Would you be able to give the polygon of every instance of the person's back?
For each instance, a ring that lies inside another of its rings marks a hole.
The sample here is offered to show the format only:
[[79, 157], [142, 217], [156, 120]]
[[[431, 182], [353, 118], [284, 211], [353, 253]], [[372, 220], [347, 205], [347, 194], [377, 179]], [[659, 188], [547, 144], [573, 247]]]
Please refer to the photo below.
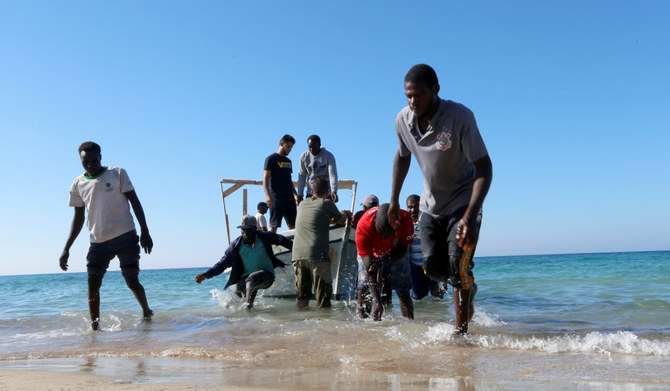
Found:
[[341, 217], [341, 213], [337, 207], [331, 200], [317, 197], [311, 197], [302, 201], [299, 206], [296, 220], [296, 224], [293, 253], [293, 259], [307, 259], [323, 261], [330, 261], [328, 252], [329, 250], [329, 226], [332, 219]]
[[314, 184], [314, 190], [315, 196], [304, 200], [300, 204], [298, 209], [292, 254], [292, 260], [296, 275], [296, 284], [299, 308], [307, 306], [311, 291], [313, 280], [314, 284], [317, 307], [330, 307], [330, 300], [332, 293], [332, 274], [330, 266], [329, 243], [329, 228], [331, 221], [343, 222], [349, 214], [345, 211], [340, 212], [333, 201], [325, 198], [327, 194], [327, 182], [319, 177]]

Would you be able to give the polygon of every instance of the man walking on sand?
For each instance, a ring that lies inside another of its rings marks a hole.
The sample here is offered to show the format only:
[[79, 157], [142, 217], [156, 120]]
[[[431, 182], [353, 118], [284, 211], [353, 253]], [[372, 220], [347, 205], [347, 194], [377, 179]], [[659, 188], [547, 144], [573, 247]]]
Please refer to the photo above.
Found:
[[464, 105], [439, 98], [440, 87], [435, 71], [429, 65], [419, 64], [411, 68], [404, 78], [404, 89], [408, 104], [397, 116], [395, 124], [399, 148], [394, 159], [391, 202], [388, 215], [393, 224], [398, 224], [399, 198], [403, 183], [414, 154], [424, 176], [424, 189], [420, 204], [421, 217], [419, 222], [425, 274], [434, 280], [448, 283], [453, 286], [453, 297], [456, 316], [456, 334], [466, 334], [474, 311], [473, 299], [477, 289], [472, 272], [472, 260], [478, 239], [482, 215], [482, 206], [492, 180], [492, 164], [472, 112]]

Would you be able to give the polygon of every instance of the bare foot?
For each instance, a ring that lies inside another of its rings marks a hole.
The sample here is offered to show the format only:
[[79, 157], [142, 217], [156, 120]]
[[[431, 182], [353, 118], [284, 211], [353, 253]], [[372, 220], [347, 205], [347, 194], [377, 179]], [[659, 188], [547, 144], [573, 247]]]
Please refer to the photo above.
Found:
[[153, 317], [154, 313], [151, 309], [148, 309], [148, 311], [144, 311], [143, 314], [143, 320], [146, 321], [151, 321], [152, 317]]
[[308, 306], [309, 300], [307, 299], [298, 299], [297, 303], [297, 307], [300, 309], [302, 309]]

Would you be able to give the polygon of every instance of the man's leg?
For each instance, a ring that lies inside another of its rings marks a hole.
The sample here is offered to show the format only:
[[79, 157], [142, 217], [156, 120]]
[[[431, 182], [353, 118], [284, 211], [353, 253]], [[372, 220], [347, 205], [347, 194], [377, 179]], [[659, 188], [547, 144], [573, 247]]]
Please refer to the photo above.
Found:
[[266, 289], [270, 287], [274, 282], [275, 277], [272, 272], [261, 270], [250, 274], [245, 281], [246, 288], [245, 290], [246, 308], [252, 308], [254, 304], [255, 298], [259, 289]]
[[99, 330], [100, 306], [100, 299], [99, 292], [102, 282], [103, 276], [90, 274], [88, 276], [88, 299], [91, 324], [93, 330]]
[[93, 330], [99, 330], [100, 312], [100, 295], [99, 293], [103, 278], [110, 262], [114, 257], [114, 253], [109, 248], [109, 241], [101, 243], [91, 243], [87, 256], [88, 288], [88, 298], [91, 323]]
[[414, 319], [414, 311], [413, 302], [409, 290], [396, 290], [396, 295], [397, 293], [399, 299], [401, 312], [403, 316], [409, 319]]
[[358, 289], [357, 296], [358, 313], [361, 318], [367, 318], [371, 312], [372, 298], [368, 286]]
[[440, 219], [439, 220], [427, 213], [422, 213], [419, 221], [422, 253], [424, 262], [423, 267], [426, 276], [431, 279], [440, 282], [446, 282], [449, 276], [448, 247], [448, 229], [447, 222]]
[[127, 286], [132, 291], [143, 311], [143, 319], [150, 320], [153, 315], [153, 311], [149, 307], [144, 287], [140, 284], [138, 276], [140, 271], [139, 263], [140, 255], [139, 237], [135, 231], [131, 231], [116, 238], [111, 240], [110, 244], [117, 254], [118, 259], [119, 258], [121, 270]]
[[468, 326], [474, 312], [474, 307], [473, 300], [478, 287], [474, 283], [473, 286], [468, 289], [463, 289], [453, 288], [453, 297], [456, 316], [456, 329], [453, 334], [464, 334], [468, 332]]
[[322, 261], [310, 261], [312, 268], [312, 276], [314, 283], [314, 289], [316, 304], [317, 308], [331, 308], [332, 286], [332, 279], [330, 263]]
[[124, 278], [128, 287], [132, 291], [138, 302], [141, 306], [143, 311], [143, 318], [146, 320], [150, 320], [153, 315], [153, 311], [149, 307], [147, 300], [145, 291], [141, 283], [140, 283], [137, 275], [130, 275], [128, 276], [124, 275]]
[[308, 260], [296, 260], [292, 261], [293, 265], [294, 265], [296, 280], [297, 307], [300, 309], [307, 307], [309, 303], [309, 299], [311, 295], [312, 285], [311, 269]]

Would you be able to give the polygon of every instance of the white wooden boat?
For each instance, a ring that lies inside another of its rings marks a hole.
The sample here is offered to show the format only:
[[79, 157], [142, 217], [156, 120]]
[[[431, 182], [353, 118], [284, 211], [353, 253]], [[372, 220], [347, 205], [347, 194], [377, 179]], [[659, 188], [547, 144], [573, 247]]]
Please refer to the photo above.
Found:
[[[346, 222], [345, 225], [331, 225], [329, 233], [330, 243], [329, 251], [333, 280], [333, 299], [338, 300], [349, 300], [355, 297], [358, 265], [357, 260], [357, 251], [355, 241], [355, 230], [351, 226], [350, 222]], [[291, 251], [281, 246], [273, 246], [274, 251], [278, 258], [289, 265], [282, 269], [276, 269], [276, 279], [274, 285], [263, 292], [263, 296], [282, 297], [296, 297], [295, 276], [291, 262]], [[229, 244], [231, 239], [229, 220], [226, 207], [226, 197], [246, 185], [262, 185], [262, 181], [254, 180], [222, 179], [220, 181], [227, 232]], [[338, 190], [352, 190], [351, 211], [354, 210], [357, 186], [357, 182], [352, 180], [338, 180]], [[243, 215], [247, 215], [247, 189], [243, 189]], [[292, 240], [294, 236], [293, 229], [278, 233]], [[225, 190], [224, 185], [232, 185]], [[294, 182], [294, 187], [298, 184]]]

